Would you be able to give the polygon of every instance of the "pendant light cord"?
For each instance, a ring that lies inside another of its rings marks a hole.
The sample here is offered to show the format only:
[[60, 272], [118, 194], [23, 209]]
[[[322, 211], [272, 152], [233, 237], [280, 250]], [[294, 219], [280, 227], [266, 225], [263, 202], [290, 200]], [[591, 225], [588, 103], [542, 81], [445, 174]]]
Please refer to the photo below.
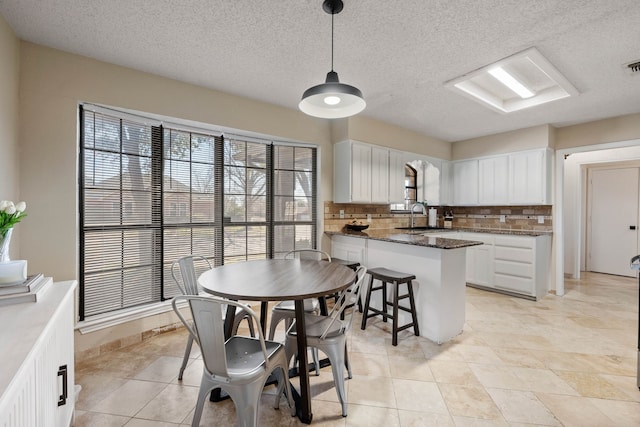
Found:
[[332, 20], [331, 25], [332, 23], [331, 32], [332, 32], [331, 39], [331, 71], [334, 71], [333, 67], [334, 59], [334, 18], [335, 12], [336, 11], [332, 10], [331, 19]]

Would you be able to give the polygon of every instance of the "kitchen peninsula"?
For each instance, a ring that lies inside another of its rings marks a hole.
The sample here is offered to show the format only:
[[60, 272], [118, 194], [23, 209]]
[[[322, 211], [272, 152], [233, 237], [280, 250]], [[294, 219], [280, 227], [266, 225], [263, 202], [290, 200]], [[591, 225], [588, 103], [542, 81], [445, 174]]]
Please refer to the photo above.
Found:
[[[465, 321], [465, 288], [466, 248], [484, 244], [479, 241], [452, 239], [429, 235], [429, 233], [409, 233], [393, 229], [382, 229], [359, 232], [346, 230], [325, 232], [332, 240], [332, 256], [352, 261], [357, 261], [368, 267], [385, 267], [415, 275], [416, 304], [421, 335], [437, 343], [443, 343], [453, 338], [461, 332]], [[377, 295], [372, 295], [372, 306], [381, 308], [381, 298]], [[405, 313], [400, 313], [400, 324], [408, 323], [408, 319], [402, 318]]]

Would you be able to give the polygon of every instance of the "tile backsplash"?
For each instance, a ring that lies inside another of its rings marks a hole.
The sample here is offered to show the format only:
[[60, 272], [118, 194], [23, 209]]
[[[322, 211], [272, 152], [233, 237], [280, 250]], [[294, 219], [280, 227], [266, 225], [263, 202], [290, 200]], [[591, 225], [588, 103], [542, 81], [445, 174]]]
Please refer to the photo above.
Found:
[[[552, 231], [552, 205], [538, 205], [536, 206], [481, 206], [469, 207], [429, 206], [436, 208], [438, 213], [438, 226], [442, 226], [444, 212], [453, 211], [453, 228], [475, 228], [542, 231]], [[367, 215], [371, 215], [370, 229], [384, 229], [409, 226], [411, 214], [391, 212], [389, 205], [367, 204], [356, 204], [325, 202], [324, 207], [324, 229], [328, 231], [340, 231], [345, 224], [355, 219], [365, 222], [367, 221]], [[427, 217], [416, 212], [415, 217], [415, 226], [427, 226]], [[340, 218], [340, 210], [344, 210], [344, 218]], [[503, 214], [505, 222], [499, 222]], [[543, 221], [542, 225], [537, 221], [541, 218]]]

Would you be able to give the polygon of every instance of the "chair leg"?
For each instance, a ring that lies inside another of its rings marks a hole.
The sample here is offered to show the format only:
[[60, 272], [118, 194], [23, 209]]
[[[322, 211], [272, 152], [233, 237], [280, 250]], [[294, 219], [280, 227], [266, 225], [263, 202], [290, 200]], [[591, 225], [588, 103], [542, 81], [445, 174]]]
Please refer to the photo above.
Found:
[[370, 303], [371, 295], [371, 289], [373, 285], [373, 276], [370, 276], [369, 285], [367, 289], [363, 312], [361, 324], [361, 330], [365, 330], [368, 316], [368, 311]]
[[291, 321], [286, 317], [282, 316], [279, 312], [273, 312], [272, 310], [271, 317], [269, 328], [269, 335], [268, 340], [272, 341], [274, 338], [276, 329], [281, 320], [285, 319], [285, 321], [289, 323], [285, 323], [285, 331], [287, 330], [289, 326]]
[[223, 388], [228, 393], [235, 405], [237, 417], [237, 425], [244, 427], [254, 427], [258, 425], [258, 409], [260, 397], [265, 382], [263, 381], [255, 381], [249, 384], [244, 384], [240, 387], [231, 387], [227, 386]]
[[344, 351], [345, 357], [345, 365], [347, 369], [348, 375], [348, 379], [352, 379], [352, 375], [351, 366], [349, 359], [346, 343], [345, 342], [345, 347]]
[[318, 350], [316, 347], [312, 347], [312, 355], [314, 366], [315, 366], [316, 376], [319, 376], [320, 374], [320, 367]]
[[256, 337], [256, 335], [254, 327], [253, 321], [251, 321], [251, 319], [247, 317], [247, 321], [251, 337]]
[[188, 362], [189, 356], [192, 348], [193, 342], [193, 336], [189, 335], [181, 367], [179, 373], [178, 380], [182, 380], [183, 378], [183, 374]]
[[335, 386], [338, 397], [342, 407], [342, 416], [347, 417], [347, 404], [344, 380], [344, 371], [345, 361], [344, 359], [346, 347], [346, 342], [344, 345], [332, 346], [334, 345], [328, 346], [324, 350], [327, 354], [331, 363]]
[[198, 394], [197, 402], [194, 413], [191, 426], [194, 427], [199, 427], [200, 422], [205, 402], [210, 392], [214, 388], [211, 388], [209, 383], [203, 375], [201, 382], [200, 388]]
[[[275, 371], [278, 383], [276, 395], [276, 400], [274, 406], [275, 410], [279, 408], [280, 398], [284, 391], [288, 403], [290, 408], [290, 412], [292, 416], [296, 416], [296, 410], [291, 393], [291, 390], [289, 384], [288, 369], [281, 368], [277, 368]], [[283, 352], [282, 357], [282, 362], [283, 366], [287, 366], [286, 356]]]

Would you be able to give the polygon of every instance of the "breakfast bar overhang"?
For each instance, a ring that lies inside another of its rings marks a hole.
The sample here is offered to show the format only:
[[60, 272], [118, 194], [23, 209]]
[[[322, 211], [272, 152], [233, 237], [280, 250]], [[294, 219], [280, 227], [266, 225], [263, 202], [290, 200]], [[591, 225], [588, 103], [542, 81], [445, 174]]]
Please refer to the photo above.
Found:
[[[369, 268], [386, 267], [415, 275], [416, 305], [420, 334], [425, 337], [439, 344], [450, 340], [462, 332], [465, 321], [465, 295], [466, 247], [480, 245], [482, 242], [437, 237], [420, 234], [402, 234], [394, 230], [371, 230], [366, 233], [346, 231], [325, 233], [332, 238], [332, 256], [353, 261], [357, 261]], [[382, 302], [378, 295], [372, 295], [372, 307], [382, 308]], [[410, 322], [408, 313], [400, 313], [400, 324]]]

